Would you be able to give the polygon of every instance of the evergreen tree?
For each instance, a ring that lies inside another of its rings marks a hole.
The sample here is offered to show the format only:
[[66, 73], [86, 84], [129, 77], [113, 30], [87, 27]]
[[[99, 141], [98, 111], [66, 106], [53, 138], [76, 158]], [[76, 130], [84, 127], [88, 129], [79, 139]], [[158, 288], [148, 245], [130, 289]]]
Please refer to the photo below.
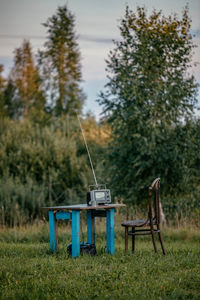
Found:
[[79, 85], [81, 81], [81, 75], [80, 54], [74, 29], [75, 21], [73, 14], [68, 10], [67, 6], [58, 7], [58, 8], [55, 14], [47, 20], [47, 22], [43, 24], [47, 29], [47, 40], [44, 45], [45, 50], [39, 52], [39, 63], [43, 77], [46, 83], [46, 87], [47, 93], [50, 99], [50, 106], [55, 109], [56, 115], [60, 115], [63, 113], [70, 115], [74, 115], [76, 111], [78, 113], [81, 111], [84, 98], [82, 91]]
[[16, 95], [16, 88], [11, 78], [8, 78], [4, 91], [4, 106], [6, 110], [6, 115], [11, 118], [14, 119], [15, 119], [18, 117], [18, 113], [20, 109], [21, 105], [21, 104], [18, 97]]
[[175, 14], [168, 17], [163, 16], [161, 12], [154, 11], [148, 18], [145, 8], [137, 7], [137, 15], [127, 7], [125, 16], [121, 21], [120, 29], [121, 41], [115, 42], [115, 49], [110, 52], [107, 62], [107, 70], [109, 74], [105, 92], [101, 94], [100, 102], [104, 107], [104, 112], [108, 112], [113, 128], [113, 138], [110, 157], [111, 180], [117, 194], [125, 197], [131, 201], [136, 201], [140, 199], [142, 193], [155, 177], [161, 176], [163, 182], [168, 191], [181, 186], [185, 179], [186, 170], [182, 167], [184, 162], [184, 153], [187, 147], [183, 142], [179, 142], [177, 134], [181, 132], [182, 128], [181, 122], [191, 117], [197, 101], [196, 97], [197, 85], [193, 76], [186, 73], [191, 64], [191, 55], [193, 47], [192, 38], [190, 32], [191, 21], [188, 15], [188, 10], [187, 6], [180, 21]]
[[16, 89], [11, 79], [12, 78], [5, 79], [2, 75], [1, 73], [3, 72], [3, 65], [0, 65], [0, 117], [7, 117], [14, 118], [16, 113], [18, 110], [19, 106], [19, 102], [18, 101], [14, 101], [16, 100], [15, 95]]
[[2, 75], [3, 69], [3, 65], [0, 65], [0, 116], [5, 116], [6, 112], [5, 107], [4, 90], [5, 86], [5, 80]]
[[31, 48], [29, 41], [24, 41], [20, 48], [15, 49], [14, 54], [15, 54], [14, 61], [14, 66], [11, 72], [11, 79], [16, 89], [15, 96], [13, 100], [16, 104], [17, 101], [19, 105], [17, 113], [18, 116], [25, 116], [23, 117], [31, 116], [37, 114], [45, 109], [45, 99], [42, 90], [41, 85], [41, 81], [38, 70], [35, 65]]

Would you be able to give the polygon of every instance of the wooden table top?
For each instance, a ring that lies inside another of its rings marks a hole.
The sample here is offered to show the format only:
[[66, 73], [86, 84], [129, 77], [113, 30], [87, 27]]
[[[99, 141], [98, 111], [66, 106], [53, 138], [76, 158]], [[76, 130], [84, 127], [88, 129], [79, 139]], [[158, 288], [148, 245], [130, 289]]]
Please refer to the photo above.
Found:
[[124, 207], [127, 205], [123, 204], [118, 203], [114, 204], [109, 204], [93, 206], [90, 206], [86, 204], [82, 204], [66, 206], [62, 206], [46, 207], [42, 207], [42, 209], [47, 210], [60, 211], [64, 211], [81, 210], [93, 210], [104, 209], [108, 209], [120, 207]]

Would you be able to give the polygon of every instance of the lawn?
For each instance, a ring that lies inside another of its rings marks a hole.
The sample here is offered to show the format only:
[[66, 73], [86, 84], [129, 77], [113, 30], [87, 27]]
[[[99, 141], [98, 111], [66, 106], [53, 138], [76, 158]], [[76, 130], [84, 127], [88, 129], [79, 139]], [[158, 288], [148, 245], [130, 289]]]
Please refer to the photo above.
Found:
[[154, 253], [150, 237], [137, 237], [136, 242], [136, 250], [135, 254], [124, 255], [124, 241], [123, 230], [118, 226], [116, 232], [116, 256], [106, 255], [106, 242], [104, 230], [104, 225], [97, 233], [97, 255], [92, 257], [85, 254], [76, 259], [69, 258], [66, 252], [66, 247], [70, 240], [70, 226], [65, 227], [59, 226], [59, 250], [55, 255], [49, 252], [48, 228], [46, 224], [30, 226], [26, 228], [0, 229], [0, 299], [7, 299], [128, 299], [200, 299], [200, 230], [192, 228], [188, 229], [182, 228], [177, 229], [165, 228], [163, 234], [167, 255], [163, 256], [160, 249], [158, 256]]

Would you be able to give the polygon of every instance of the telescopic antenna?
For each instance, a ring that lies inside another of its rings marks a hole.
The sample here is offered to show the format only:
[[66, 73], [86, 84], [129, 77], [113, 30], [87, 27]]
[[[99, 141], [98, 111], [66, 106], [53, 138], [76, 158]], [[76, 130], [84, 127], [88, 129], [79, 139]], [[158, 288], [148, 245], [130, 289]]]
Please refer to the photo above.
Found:
[[96, 186], [98, 186], [96, 177], [92, 162], [89, 150], [86, 139], [84, 133], [80, 120], [78, 114], [77, 115], [77, 116], [81, 130], [84, 141], [87, 151], [90, 163], [94, 178]]

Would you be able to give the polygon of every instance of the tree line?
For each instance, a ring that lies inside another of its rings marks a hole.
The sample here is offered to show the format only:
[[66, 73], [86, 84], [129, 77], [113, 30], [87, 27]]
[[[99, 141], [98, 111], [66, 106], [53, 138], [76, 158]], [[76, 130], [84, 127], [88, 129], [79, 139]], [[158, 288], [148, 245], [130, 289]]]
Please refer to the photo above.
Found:
[[[161, 177], [161, 197], [165, 213], [169, 219], [177, 215], [199, 216], [199, 207], [200, 187], [199, 180], [200, 156], [199, 152], [200, 140], [200, 120], [195, 116], [194, 112], [198, 105], [197, 97], [198, 85], [194, 77], [188, 71], [192, 61], [193, 42], [190, 30], [191, 24], [188, 7], [184, 9], [182, 17], [178, 18], [176, 14], [167, 17], [155, 9], [149, 16], [144, 6], [139, 8], [134, 12], [127, 6], [119, 27], [121, 39], [114, 42], [114, 48], [109, 54], [106, 62], [108, 75], [106, 87], [99, 94], [98, 100], [104, 111], [102, 122], [97, 123], [94, 117], [87, 115], [82, 121], [99, 181], [107, 183], [111, 190], [113, 201], [122, 201], [128, 204], [143, 207], [147, 194], [147, 188], [155, 177]], [[54, 15], [43, 24], [46, 28], [47, 36], [42, 50], [38, 51], [36, 58], [32, 52], [30, 42], [26, 40], [14, 52], [14, 64], [7, 79], [2, 76], [3, 66], [0, 67], [0, 210], [0, 224], [12, 226], [28, 222], [37, 218], [40, 213], [41, 206], [77, 203], [84, 203], [88, 185], [93, 183], [92, 174], [76, 117], [77, 114], [81, 115], [85, 97], [80, 85], [82, 79], [80, 59], [80, 51], [77, 40], [74, 15], [68, 10], [67, 6], [59, 7]]]

